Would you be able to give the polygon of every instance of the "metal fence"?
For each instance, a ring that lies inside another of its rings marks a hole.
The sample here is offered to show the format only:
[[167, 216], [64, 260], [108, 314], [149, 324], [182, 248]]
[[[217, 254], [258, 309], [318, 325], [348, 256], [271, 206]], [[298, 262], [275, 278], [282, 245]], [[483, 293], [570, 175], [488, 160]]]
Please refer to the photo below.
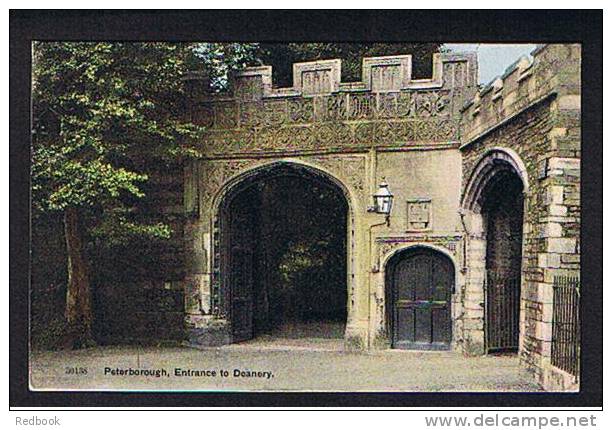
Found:
[[487, 329], [486, 334], [487, 338], [487, 349], [489, 352], [518, 350], [519, 330], [520, 276], [510, 276], [492, 271], [487, 271], [486, 281], [486, 301]]
[[553, 365], [573, 375], [577, 378], [579, 373], [580, 341], [580, 323], [579, 314], [580, 292], [580, 281], [579, 277], [566, 276], [557, 276], [554, 278], [553, 293], [553, 317], [551, 361]]

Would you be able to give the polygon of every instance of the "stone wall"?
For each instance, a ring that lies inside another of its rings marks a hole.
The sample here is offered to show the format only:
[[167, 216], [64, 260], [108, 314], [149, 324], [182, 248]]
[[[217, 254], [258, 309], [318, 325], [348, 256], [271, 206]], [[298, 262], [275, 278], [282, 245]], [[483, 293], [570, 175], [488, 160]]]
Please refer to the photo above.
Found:
[[274, 88], [271, 81], [272, 71], [268, 66], [249, 68], [235, 76], [233, 94], [207, 96], [201, 95], [192, 102], [192, 121], [207, 127], [208, 133], [195, 147], [206, 157], [228, 156], [249, 157], [265, 153], [286, 154], [322, 153], [367, 150], [373, 146], [382, 148], [418, 147], [424, 145], [458, 143], [458, 116], [461, 105], [475, 92], [476, 61], [473, 54], [436, 54], [433, 59], [434, 69], [432, 79], [411, 79], [411, 56], [368, 58], [363, 59], [363, 76], [361, 82], [346, 83], [340, 82], [340, 59], [296, 64], [294, 68], [294, 86], [290, 88]]
[[126, 249], [121, 247], [110, 250], [111, 255], [101, 256], [107, 266], [96, 268], [99, 274], [94, 291], [95, 330], [97, 340], [102, 343], [149, 343], [162, 344], [182, 342], [185, 338], [184, 321], [184, 284], [185, 268], [183, 187], [182, 166], [165, 166], [164, 170], [149, 172], [150, 181], [143, 187], [146, 197], [138, 203], [136, 211], [142, 220], [151, 223], [163, 222], [172, 229], [170, 240], [144, 240]]
[[[505, 74], [487, 86], [464, 108], [462, 120], [463, 192], [463, 204], [467, 210], [478, 183], [473, 174], [479, 162], [494, 150], [518, 157], [519, 173], [525, 181], [525, 213], [523, 229], [521, 324], [520, 357], [527, 369], [544, 385], [551, 385], [550, 370], [553, 280], [556, 275], [579, 274], [580, 258], [580, 45], [547, 45], [535, 49], [532, 60], [523, 58], [509, 68]], [[473, 294], [466, 301], [480, 302], [482, 297], [482, 281], [480, 265], [482, 242], [478, 236], [477, 218], [474, 222], [470, 238], [471, 264], [468, 284]], [[480, 323], [475, 322], [476, 329], [471, 338], [479, 340]], [[483, 318], [476, 313], [476, 319]]]

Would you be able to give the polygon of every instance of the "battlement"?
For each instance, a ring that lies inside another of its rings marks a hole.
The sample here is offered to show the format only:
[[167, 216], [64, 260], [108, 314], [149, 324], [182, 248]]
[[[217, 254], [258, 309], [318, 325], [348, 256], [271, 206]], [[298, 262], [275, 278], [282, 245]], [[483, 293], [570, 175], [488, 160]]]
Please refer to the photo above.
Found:
[[[529, 56], [523, 56], [508, 67], [502, 75], [495, 78], [475, 94], [473, 98], [465, 103], [461, 109], [462, 119], [462, 142], [465, 146], [505, 121], [510, 119], [526, 109], [556, 94], [560, 91], [580, 95], [580, 45], [547, 44], [536, 47]], [[570, 76], [571, 80], [565, 79]]]
[[400, 150], [427, 147], [456, 147], [459, 143], [459, 109], [467, 99], [472, 97], [477, 88], [477, 62], [475, 53], [458, 54], [440, 53], [433, 56], [433, 73], [430, 79], [412, 79], [412, 55], [364, 58], [361, 82], [341, 82], [341, 60], [335, 59], [293, 64], [293, 87], [274, 88], [271, 66], [250, 67], [232, 76], [232, 92], [211, 94], [201, 91], [205, 83], [203, 77], [196, 77], [190, 84], [195, 94], [190, 103], [191, 120], [207, 128], [202, 140], [197, 143], [197, 150], [206, 157], [249, 155], [268, 153], [296, 154], [359, 151], [374, 147], [390, 150]]
[[435, 53], [433, 57], [432, 77], [428, 79], [412, 79], [412, 55], [406, 55], [362, 58], [362, 79], [358, 82], [341, 82], [341, 60], [336, 59], [297, 63], [293, 64], [293, 86], [286, 88], [274, 88], [272, 77], [272, 66], [264, 66], [248, 68], [238, 73], [233, 77], [234, 97], [241, 99], [254, 100], [263, 98], [294, 97], [300, 96], [305, 97], [322, 96], [337, 93], [356, 93], [363, 92], [382, 93], [419, 90], [466, 87], [475, 87], [477, 83], [477, 62], [475, 53], [454, 54], [448, 53]]

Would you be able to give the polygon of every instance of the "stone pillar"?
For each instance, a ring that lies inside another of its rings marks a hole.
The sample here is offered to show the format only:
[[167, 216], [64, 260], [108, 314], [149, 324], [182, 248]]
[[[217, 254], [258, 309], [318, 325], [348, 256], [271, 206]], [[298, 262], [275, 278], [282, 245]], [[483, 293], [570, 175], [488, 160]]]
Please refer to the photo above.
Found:
[[467, 238], [467, 267], [462, 318], [463, 332], [463, 352], [468, 355], [481, 355], [485, 353], [485, 288], [486, 242], [482, 214], [469, 211], [466, 215], [466, 224], [468, 231]]
[[351, 350], [363, 350], [368, 348], [369, 333], [371, 293], [369, 280], [368, 249], [368, 236], [364, 218], [365, 209], [360, 206], [353, 208], [352, 218], [349, 222], [349, 232], [347, 242], [347, 252], [349, 257], [348, 266], [348, 287], [347, 322], [345, 336], [345, 348]]
[[538, 253], [537, 265], [543, 275], [542, 282], [538, 282], [530, 298], [536, 303], [531, 315], [532, 320], [527, 322], [533, 339], [536, 355], [531, 359], [539, 380], [544, 384], [549, 373], [552, 344], [553, 316], [553, 294], [555, 277], [562, 275], [579, 275], [580, 266], [579, 243], [579, 203], [569, 199], [571, 192], [565, 191], [576, 189], [580, 175], [580, 160], [576, 158], [565, 158], [551, 157], [547, 162], [544, 196], [545, 214], [537, 228], [536, 234], [543, 244], [542, 252]]
[[210, 254], [211, 246], [210, 220], [203, 216], [203, 211], [201, 205], [201, 168], [199, 160], [192, 160], [185, 169], [185, 183], [184, 202], [187, 219], [184, 230], [186, 260], [185, 265], [185, 319], [189, 346], [213, 346], [231, 343], [229, 328], [226, 321], [214, 319], [210, 305], [211, 301], [211, 275], [212, 259]]

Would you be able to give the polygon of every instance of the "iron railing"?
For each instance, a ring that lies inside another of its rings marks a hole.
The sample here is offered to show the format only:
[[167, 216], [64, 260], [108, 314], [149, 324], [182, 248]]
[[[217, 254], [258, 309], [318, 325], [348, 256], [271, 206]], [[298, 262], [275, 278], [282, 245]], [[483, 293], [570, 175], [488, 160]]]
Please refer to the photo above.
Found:
[[577, 378], [579, 374], [580, 340], [580, 323], [579, 314], [580, 292], [580, 281], [579, 277], [569, 276], [557, 276], [554, 278], [553, 291], [553, 316], [551, 361], [552, 365], [569, 373]]
[[487, 349], [489, 352], [518, 350], [519, 332], [520, 286], [520, 276], [513, 276], [488, 270], [485, 282], [486, 291], [487, 339]]

